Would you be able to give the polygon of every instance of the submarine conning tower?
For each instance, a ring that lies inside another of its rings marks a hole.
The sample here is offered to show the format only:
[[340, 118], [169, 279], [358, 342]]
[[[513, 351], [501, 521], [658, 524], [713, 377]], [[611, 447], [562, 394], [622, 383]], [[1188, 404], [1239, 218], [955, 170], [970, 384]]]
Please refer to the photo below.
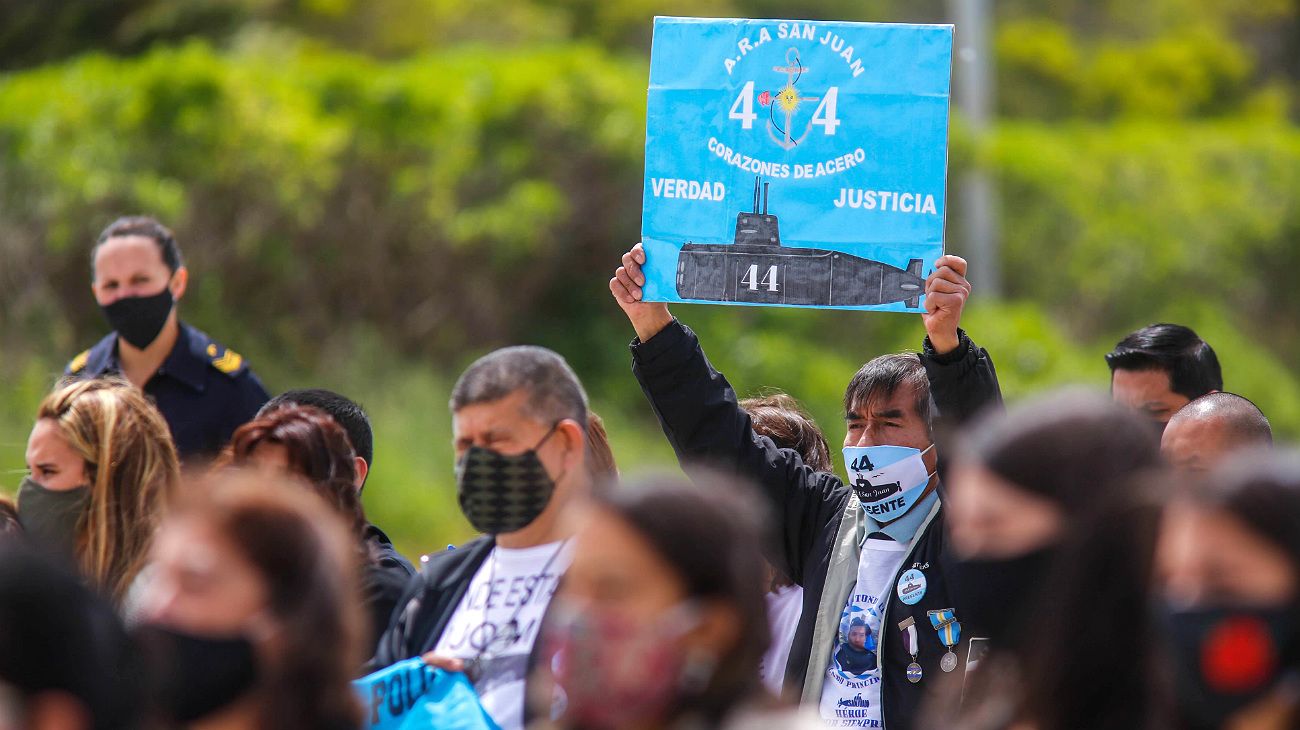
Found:
[[[768, 214], [768, 191], [769, 183], [760, 183], [760, 179], [756, 177], [753, 196], [753, 212], [741, 212], [737, 216], [734, 244], [741, 244], [771, 246], [781, 246], [777, 216]], [[761, 213], [760, 210], [760, 193], [761, 197]]]

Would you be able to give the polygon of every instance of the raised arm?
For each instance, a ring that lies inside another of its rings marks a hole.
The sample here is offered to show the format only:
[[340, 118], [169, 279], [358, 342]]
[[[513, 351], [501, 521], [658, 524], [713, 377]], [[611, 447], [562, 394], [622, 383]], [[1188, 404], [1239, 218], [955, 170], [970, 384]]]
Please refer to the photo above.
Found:
[[623, 262], [610, 282], [610, 290], [632, 323], [638, 338], [632, 342], [633, 371], [683, 467], [701, 465], [730, 471], [755, 482], [769, 503], [780, 538], [777, 567], [802, 583], [804, 563], [826, 525], [840, 518], [849, 492], [832, 474], [814, 472], [794, 451], [777, 447], [770, 439], [754, 434], [749, 415], [738, 406], [735, 392], [723, 376], [708, 361], [693, 331], [671, 317], [665, 304], [641, 302], [645, 253], [639, 244], [623, 256]]
[[945, 255], [937, 259], [934, 272], [927, 278], [925, 303], [926, 309], [922, 316], [927, 332], [921, 355], [930, 382], [933, 401], [943, 422], [950, 427], [959, 426], [986, 407], [1002, 407], [1002, 397], [993, 362], [986, 350], [977, 346], [960, 327], [961, 316], [971, 292], [971, 286], [966, 277], [968, 264], [963, 258], [953, 255]]

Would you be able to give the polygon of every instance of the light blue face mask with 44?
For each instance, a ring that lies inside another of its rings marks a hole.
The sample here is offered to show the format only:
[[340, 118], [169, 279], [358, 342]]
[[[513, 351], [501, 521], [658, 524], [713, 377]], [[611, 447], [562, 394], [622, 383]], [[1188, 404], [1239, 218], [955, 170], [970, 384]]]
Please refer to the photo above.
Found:
[[933, 474], [927, 470], [923, 458], [925, 453], [934, 448], [932, 444], [924, 450], [909, 447], [891, 446], [844, 447], [843, 452], [850, 486], [854, 489], [866, 514], [879, 522], [889, 522], [903, 515], [920, 500]]

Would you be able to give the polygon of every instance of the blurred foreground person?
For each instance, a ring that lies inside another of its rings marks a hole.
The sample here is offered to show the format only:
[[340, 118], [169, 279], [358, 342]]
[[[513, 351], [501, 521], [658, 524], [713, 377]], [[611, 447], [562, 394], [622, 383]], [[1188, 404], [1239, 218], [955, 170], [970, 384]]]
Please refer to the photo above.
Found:
[[172, 231], [150, 217], [134, 216], [117, 219], [102, 232], [91, 252], [93, 294], [113, 332], [69, 362], [66, 373], [80, 379], [118, 373], [152, 397], [169, 425], [179, 454], [184, 458], [215, 456], [238, 426], [251, 418], [268, 398], [266, 390], [241, 356], [179, 320], [178, 304], [187, 290], [188, 274]]
[[361, 726], [361, 709], [349, 681], [362, 659], [364, 624], [357, 595], [354, 543], [336, 514], [310, 490], [283, 483], [276, 473], [226, 472], [184, 494], [161, 528], [152, 553], [155, 573], [142, 598], [143, 623], [135, 633], [146, 665], [154, 713], [165, 726], [207, 729], [354, 730]]
[[1268, 420], [1256, 405], [1242, 396], [1224, 392], [1214, 392], [1195, 399], [1176, 413], [1170, 420], [1162, 436], [1161, 450], [1167, 461], [1176, 468], [1188, 472], [1203, 472], [1215, 467], [1231, 454], [1242, 450], [1271, 448], [1273, 441], [1271, 427]]
[[1134, 491], [1135, 479], [1160, 463], [1154, 434], [1143, 419], [1098, 395], [1076, 391], [1045, 395], [971, 424], [951, 478], [948, 500], [951, 547], [959, 560], [953, 590], [966, 611], [963, 627], [982, 647], [971, 655], [978, 668], [968, 678], [959, 715], [933, 718], [927, 726], [938, 728], [1073, 730], [1152, 727], [1158, 715], [1149, 680], [1158, 664], [1146, 608], [1159, 510]]
[[42, 400], [27, 447], [26, 458], [30, 475], [23, 480], [18, 493], [18, 518], [33, 545], [69, 560], [113, 603], [122, 607], [147, 557], [158, 521], [168, 498], [179, 479], [178, 461], [169, 430], [161, 415], [137, 388], [117, 378], [74, 382], [55, 391]]
[[[705, 464], [752, 479], [776, 519], [774, 565], [804, 588], [804, 606], [787, 662], [784, 692], [820, 709], [821, 717], [839, 727], [907, 729], [914, 723], [924, 696], [932, 687], [962, 682], [970, 641], [960, 628], [967, 611], [952, 590], [935, 432], [936, 414], [954, 425], [983, 407], [1001, 404], [1001, 395], [991, 360], [958, 326], [970, 289], [963, 258], [941, 256], [927, 281], [924, 352], [883, 355], [866, 362], [848, 381], [843, 400], [846, 429], [843, 452], [849, 482], [808, 466], [797, 453], [757, 434], [726, 378], [710, 364], [696, 335], [672, 316], [666, 304], [643, 301], [645, 250], [640, 243], [624, 255], [609, 288], [637, 334], [631, 346], [633, 371], [681, 465]], [[853, 619], [862, 620], [877, 643], [874, 666], [856, 655], [848, 668], [838, 661], [843, 646], [853, 646]]]
[[350, 528], [362, 570], [362, 595], [371, 622], [367, 642], [373, 644], [383, 632], [411, 575], [406, 566], [383, 559], [383, 553], [366, 537], [368, 525], [356, 486], [356, 456], [342, 427], [324, 411], [308, 406], [286, 405], [269, 411], [237, 429], [230, 444], [229, 460], [236, 465], [254, 465], [298, 476], [331, 506]]
[[0, 541], [0, 730], [125, 730], [134, 728], [138, 706], [132, 660], [127, 638], [113, 611], [86, 588], [74, 575], [14, 541]]
[[1166, 608], [1166, 625], [1177, 683], [1179, 707], [1186, 727], [1262, 730], [1291, 730], [1300, 726], [1300, 528], [1300, 454], [1255, 452], [1232, 459], [1189, 490], [1168, 508], [1161, 535], [1159, 558]]
[[560, 579], [570, 562], [572, 528], [560, 520], [566, 506], [584, 500], [593, 490], [586, 435], [589, 422], [586, 394], [571, 368], [560, 355], [540, 347], [510, 347], [494, 351], [471, 364], [456, 383], [451, 395], [458, 498], [467, 521], [486, 536], [431, 557], [402, 599], [371, 665], [378, 669], [421, 654], [434, 667], [467, 673], [488, 713], [504, 730], [517, 730], [525, 725], [525, 683], [536, 660], [538, 631]]
[[[821, 429], [798, 401], [787, 394], [778, 392], [744, 399], [738, 405], [751, 416], [753, 433], [771, 438], [778, 447], [792, 449], [798, 453], [806, 465], [818, 472], [832, 472], [829, 446]], [[802, 613], [804, 596], [802, 587], [768, 563], [765, 596], [772, 642], [760, 665], [760, 672], [766, 687], [775, 695], [781, 696], [790, 651]]]
[[669, 728], [774, 728], [821, 727], [815, 715], [799, 716], [787, 711], [775, 711], [758, 678], [758, 664], [769, 642], [762, 597], [761, 526], [753, 500], [735, 483], [719, 483], [709, 490], [676, 480], [662, 479], [600, 491], [575, 517], [580, 527], [575, 539], [573, 561], [544, 630], [542, 678], [530, 686], [530, 701], [542, 705], [539, 716], [559, 715], [550, 727], [613, 730], [657, 730]]
[[1111, 372], [1111, 390], [1114, 401], [1140, 413], [1162, 430], [1174, 414], [1189, 402], [1206, 394], [1224, 389], [1220, 365], [1214, 350], [1190, 328], [1174, 324], [1161, 323], [1148, 326], [1126, 335], [1105, 358]]

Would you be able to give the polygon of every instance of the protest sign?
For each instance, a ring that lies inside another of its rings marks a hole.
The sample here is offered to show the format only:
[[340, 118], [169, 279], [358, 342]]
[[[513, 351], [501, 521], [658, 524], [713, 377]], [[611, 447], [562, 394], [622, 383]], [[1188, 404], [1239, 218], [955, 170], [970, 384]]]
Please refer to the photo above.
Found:
[[943, 250], [952, 26], [659, 17], [655, 21], [648, 97], [642, 239], [647, 254], [645, 300], [670, 302], [689, 301], [921, 312], [925, 277]]
[[483, 708], [473, 687], [464, 674], [448, 672], [428, 666], [418, 657], [403, 661], [354, 681], [353, 686], [361, 700], [365, 713], [363, 726], [369, 730], [412, 730], [421, 729], [456, 730], [501, 730]]

